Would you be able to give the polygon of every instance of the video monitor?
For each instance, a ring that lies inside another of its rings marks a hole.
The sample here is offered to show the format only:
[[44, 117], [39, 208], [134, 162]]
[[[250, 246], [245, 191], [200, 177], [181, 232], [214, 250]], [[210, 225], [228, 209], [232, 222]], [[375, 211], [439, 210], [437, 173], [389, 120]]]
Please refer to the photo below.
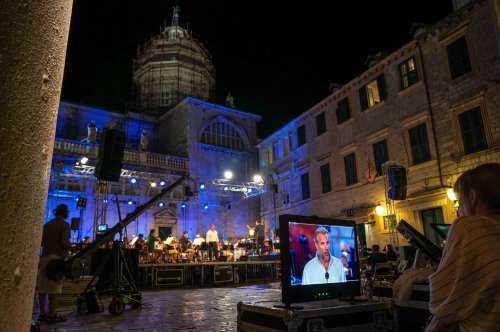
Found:
[[360, 294], [360, 278], [359, 259], [357, 245], [356, 225], [354, 221], [292, 215], [280, 215], [279, 220], [281, 234], [282, 294], [282, 301], [286, 304], [345, 297], [352, 297]]
[[451, 224], [434, 223], [430, 223], [430, 225], [443, 240], [446, 240], [446, 237], [449, 230], [451, 226]]
[[101, 233], [102, 232], [104, 232], [108, 230], [108, 225], [106, 224], [100, 224], [98, 225], [98, 229], [97, 231]]
[[442, 254], [442, 249], [428, 239], [422, 234], [407, 222], [405, 220], [401, 219], [396, 228], [400, 234], [401, 234], [413, 245], [435, 262], [440, 262]]

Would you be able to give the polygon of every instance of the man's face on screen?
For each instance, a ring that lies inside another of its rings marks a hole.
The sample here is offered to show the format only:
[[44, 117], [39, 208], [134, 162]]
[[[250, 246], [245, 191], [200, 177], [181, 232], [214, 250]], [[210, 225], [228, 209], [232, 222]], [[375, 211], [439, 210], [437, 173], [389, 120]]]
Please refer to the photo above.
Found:
[[323, 262], [329, 262], [330, 258], [329, 247], [330, 247], [328, 235], [323, 233], [318, 233], [317, 236], [318, 241], [315, 244], [316, 247], [319, 260]]

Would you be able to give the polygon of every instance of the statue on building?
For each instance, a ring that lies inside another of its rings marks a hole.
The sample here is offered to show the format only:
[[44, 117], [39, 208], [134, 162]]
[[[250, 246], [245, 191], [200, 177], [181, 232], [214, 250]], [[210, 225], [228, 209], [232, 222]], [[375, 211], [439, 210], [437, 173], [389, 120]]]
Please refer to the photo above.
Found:
[[139, 146], [139, 150], [145, 151], [147, 149], [148, 143], [148, 138], [146, 130], [142, 130], [142, 133]]
[[87, 126], [87, 137], [81, 141], [92, 143], [96, 143], [97, 137], [97, 129], [96, 124], [94, 120], [93, 120], [89, 122]]
[[235, 107], [234, 104], [234, 98], [229, 92], [225, 100], [225, 106], [233, 108]]

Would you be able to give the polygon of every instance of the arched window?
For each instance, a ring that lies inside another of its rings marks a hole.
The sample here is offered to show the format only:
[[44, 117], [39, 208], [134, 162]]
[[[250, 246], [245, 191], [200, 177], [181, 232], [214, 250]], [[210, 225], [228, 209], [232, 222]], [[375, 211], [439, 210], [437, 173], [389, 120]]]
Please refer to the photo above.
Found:
[[220, 121], [214, 121], [205, 127], [201, 134], [201, 143], [227, 148], [238, 150], [245, 150], [245, 145], [243, 140], [237, 129], [232, 125], [226, 122]]

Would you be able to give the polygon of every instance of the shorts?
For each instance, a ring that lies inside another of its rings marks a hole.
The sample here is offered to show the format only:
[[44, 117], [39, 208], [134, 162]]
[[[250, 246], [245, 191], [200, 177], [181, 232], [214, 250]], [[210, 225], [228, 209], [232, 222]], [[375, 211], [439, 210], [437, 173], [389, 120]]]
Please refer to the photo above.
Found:
[[62, 258], [56, 255], [52, 254], [51, 255], [45, 256], [40, 257], [37, 285], [38, 287], [38, 292], [44, 294], [60, 294], [62, 290], [62, 282], [50, 280], [47, 275], [47, 267], [50, 261], [56, 259], [60, 259]]

